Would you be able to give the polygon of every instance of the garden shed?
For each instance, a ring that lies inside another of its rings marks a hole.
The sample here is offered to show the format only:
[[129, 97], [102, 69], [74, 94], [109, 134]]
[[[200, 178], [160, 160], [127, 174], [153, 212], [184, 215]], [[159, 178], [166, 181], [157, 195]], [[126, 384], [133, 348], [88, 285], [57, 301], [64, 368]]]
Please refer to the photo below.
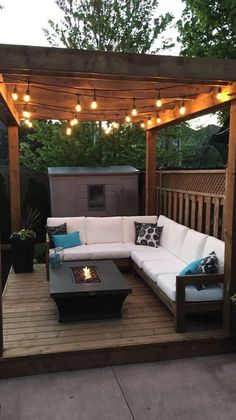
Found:
[[56, 217], [69, 216], [103, 216], [134, 215], [138, 214], [138, 177], [139, 171], [131, 166], [111, 166], [109, 167], [100, 167], [96, 168], [88, 167], [52, 167], [48, 168], [50, 191], [50, 196], [52, 216]]

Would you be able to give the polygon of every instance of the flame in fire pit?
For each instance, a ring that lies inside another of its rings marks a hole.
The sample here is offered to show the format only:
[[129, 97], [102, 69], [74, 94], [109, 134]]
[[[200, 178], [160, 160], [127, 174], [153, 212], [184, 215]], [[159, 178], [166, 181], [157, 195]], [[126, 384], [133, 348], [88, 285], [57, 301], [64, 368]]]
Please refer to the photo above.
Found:
[[84, 279], [87, 280], [91, 279], [92, 275], [91, 277], [91, 272], [89, 267], [84, 267], [83, 269], [84, 275]]

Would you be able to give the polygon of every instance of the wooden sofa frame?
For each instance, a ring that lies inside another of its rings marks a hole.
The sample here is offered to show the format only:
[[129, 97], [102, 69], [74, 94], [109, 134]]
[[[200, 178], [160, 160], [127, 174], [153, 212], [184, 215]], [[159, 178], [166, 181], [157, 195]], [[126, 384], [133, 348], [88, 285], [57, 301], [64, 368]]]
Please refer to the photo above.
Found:
[[185, 286], [189, 285], [220, 283], [224, 283], [224, 291], [225, 289], [224, 278], [224, 274], [192, 275], [180, 276], [176, 276], [176, 302], [172, 301], [152, 279], [140, 268], [139, 268], [137, 264], [133, 262], [133, 270], [134, 276], [137, 274], [142, 278], [174, 315], [175, 326], [176, 332], [184, 332], [185, 328], [185, 318], [187, 313], [212, 312], [223, 311], [223, 300], [219, 301], [185, 302]]

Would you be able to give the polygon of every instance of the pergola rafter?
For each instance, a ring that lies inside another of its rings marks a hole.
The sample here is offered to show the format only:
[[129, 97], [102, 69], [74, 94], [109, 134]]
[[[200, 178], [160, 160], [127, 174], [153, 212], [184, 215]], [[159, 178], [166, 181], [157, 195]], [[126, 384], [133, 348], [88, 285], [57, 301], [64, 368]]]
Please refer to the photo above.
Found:
[[[226, 247], [225, 270], [227, 285], [225, 292], [225, 332], [229, 331], [229, 296], [236, 288], [236, 241], [236, 213], [234, 193], [236, 187], [235, 170], [236, 155], [235, 150], [236, 102], [236, 60], [226, 60], [206, 58], [190, 58], [73, 50], [66, 49], [9, 45], [0, 45], [0, 119], [8, 126], [9, 142], [10, 189], [12, 228], [17, 227], [20, 217], [19, 150], [17, 126], [20, 122], [24, 105], [23, 96], [29, 84], [32, 98], [28, 105], [33, 118], [66, 120], [71, 119], [75, 111], [77, 95], [80, 95], [82, 110], [77, 117], [82, 121], [110, 121], [117, 120], [123, 122], [126, 114], [130, 115], [134, 97], [138, 113], [136, 117], [132, 117], [132, 122], [146, 121], [146, 214], [153, 212], [155, 205], [155, 185], [156, 163], [155, 149], [157, 129], [211, 112], [231, 103], [231, 115], [226, 197], [226, 224], [225, 241]], [[90, 105], [95, 89], [98, 106], [97, 110], [91, 110]], [[11, 96], [16, 85], [19, 99], [13, 103]], [[183, 99], [186, 107], [184, 115], [180, 115], [179, 108]], [[160, 95], [163, 102], [161, 109], [157, 108], [155, 102]], [[157, 122], [156, 116], [157, 110], [161, 117], [161, 122]], [[221, 89], [222, 97], [217, 99], [216, 94]], [[0, 332], [2, 318], [0, 313]]]

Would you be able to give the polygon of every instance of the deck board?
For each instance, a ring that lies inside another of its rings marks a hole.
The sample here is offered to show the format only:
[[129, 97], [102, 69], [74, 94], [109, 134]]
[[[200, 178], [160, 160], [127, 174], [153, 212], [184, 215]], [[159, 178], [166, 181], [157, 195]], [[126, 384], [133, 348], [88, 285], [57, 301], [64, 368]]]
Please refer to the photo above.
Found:
[[[122, 319], [114, 319], [76, 322], [59, 324], [56, 305], [49, 295], [49, 284], [46, 280], [46, 273], [44, 265], [36, 265], [34, 273], [18, 274], [10, 272], [3, 296], [4, 350], [3, 356], [0, 360], [1, 376], [36, 373], [43, 371], [50, 371], [101, 365], [115, 362], [126, 363], [130, 361], [145, 361], [163, 359], [172, 357], [180, 357], [188, 354], [188, 345], [190, 354], [204, 354], [204, 342], [206, 354], [214, 352], [230, 351], [231, 345], [228, 339], [224, 334], [219, 325], [210, 326], [204, 331], [199, 327], [180, 334], [175, 332], [173, 316], [157, 297], [142, 280], [127, 273], [128, 280], [133, 290], [132, 294], [128, 296], [123, 305]], [[31, 367], [27, 367], [26, 360]], [[43, 365], [40, 367], [39, 359]], [[181, 355], [181, 344], [183, 348]], [[71, 358], [67, 360], [66, 355]], [[37, 367], [34, 358], [38, 363]]]

